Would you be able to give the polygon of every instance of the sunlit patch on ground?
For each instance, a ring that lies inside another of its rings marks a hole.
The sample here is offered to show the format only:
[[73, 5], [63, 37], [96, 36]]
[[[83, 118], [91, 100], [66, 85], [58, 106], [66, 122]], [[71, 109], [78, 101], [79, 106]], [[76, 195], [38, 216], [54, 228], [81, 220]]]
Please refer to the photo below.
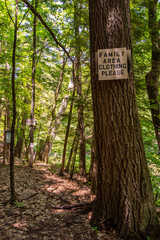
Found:
[[15, 168], [15, 183], [17, 200], [15, 204], [12, 207], [9, 202], [10, 197], [9, 176], [9, 166], [0, 168], [0, 240], [47, 240], [103, 240], [108, 239], [119, 240], [112, 234], [108, 234], [105, 232], [100, 232], [91, 228], [90, 223], [91, 214], [81, 214], [80, 209], [75, 207], [70, 209], [56, 209], [56, 207], [73, 206], [80, 204], [91, 202], [95, 196], [91, 195], [89, 187], [85, 183], [86, 180], [81, 177], [70, 180], [68, 175], [61, 177], [52, 172], [49, 171], [49, 165], [38, 163], [35, 168], [31, 168], [17, 164]]

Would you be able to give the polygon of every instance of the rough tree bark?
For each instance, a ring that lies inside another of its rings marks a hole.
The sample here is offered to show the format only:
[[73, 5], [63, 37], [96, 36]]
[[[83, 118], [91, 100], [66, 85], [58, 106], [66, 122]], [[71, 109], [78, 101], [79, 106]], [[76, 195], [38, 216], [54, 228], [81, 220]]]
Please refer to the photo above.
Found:
[[97, 166], [97, 194], [91, 222], [94, 225], [98, 226], [103, 225], [107, 228], [115, 228], [124, 239], [131, 240], [147, 239], [147, 234], [153, 240], [159, 230], [159, 226], [155, 209], [153, 193], [150, 180], [148, 168], [145, 156], [137, 107], [133, 74], [130, 73], [128, 79], [115, 80], [109, 81], [99, 81], [96, 70], [95, 55], [98, 49], [119, 48], [125, 47], [131, 50], [131, 34], [129, 0], [90, 0], [89, 4], [90, 12], [90, 28], [91, 50], [91, 75], [94, 115]]
[[158, 0], [149, 0], [148, 9], [149, 21], [148, 23], [152, 45], [152, 55], [151, 70], [146, 76], [146, 85], [150, 104], [151, 110], [151, 114], [154, 127], [158, 146], [160, 153], [160, 114], [159, 93], [159, 86], [160, 66], [160, 42], [159, 25], [157, 17]]

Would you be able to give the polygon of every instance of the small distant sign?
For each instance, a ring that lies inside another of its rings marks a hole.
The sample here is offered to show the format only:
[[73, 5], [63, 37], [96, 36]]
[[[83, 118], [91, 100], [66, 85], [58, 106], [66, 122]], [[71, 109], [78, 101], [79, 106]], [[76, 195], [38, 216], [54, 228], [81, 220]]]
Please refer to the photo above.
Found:
[[34, 143], [30, 143], [30, 148], [34, 148]]
[[5, 132], [6, 136], [5, 137], [6, 140], [6, 143], [11, 143], [11, 131], [7, 130]]
[[98, 52], [98, 76], [99, 80], [110, 80], [127, 79], [128, 77], [127, 55], [127, 51], [126, 48], [114, 48], [112, 49], [99, 49]]
[[36, 120], [34, 119], [27, 119], [26, 121], [26, 125], [35, 125], [36, 124]]

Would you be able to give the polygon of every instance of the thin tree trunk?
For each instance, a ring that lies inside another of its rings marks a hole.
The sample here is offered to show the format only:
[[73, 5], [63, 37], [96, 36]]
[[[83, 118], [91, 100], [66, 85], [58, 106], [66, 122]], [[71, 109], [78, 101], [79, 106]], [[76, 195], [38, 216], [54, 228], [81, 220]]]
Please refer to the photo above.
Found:
[[47, 136], [47, 138], [45, 142], [44, 151], [44, 157], [43, 156], [42, 159], [44, 158], [44, 161], [47, 165], [48, 164], [49, 156], [50, 150], [49, 152], [50, 144], [50, 136]]
[[[48, 132], [47, 138], [45, 142], [44, 149], [44, 154], [42, 156], [43, 161], [46, 163], [48, 163], [49, 158], [50, 150], [52, 146], [52, 143], [51, 143], [54, 139], [56, 135], [56, 133], [54, 136], [53, 133], [55, 131], [55, 127], [56, 119], [59, 118], [60, 112], [56, 115], [55, 112], [57, 106], [57, 102], [59, 94], [63, 80], [65, 67], [67, 60], [66, 56], [65, 58], [65, 52], [63, 56], [63, 61], [62, 68], [60, 74], [60, 79], [58, 84], [57, 87], [54, 98], [54, 103], [52, 108], [52, 112], [50, 126]], [[65, 97], [62, 102], [61, 105], [62, 106], [64, 102], [66, 97]], [[59, 124], [57, 127], [59, 128]], [[61, 110], [61, 107], [60, 108]], [[52, 136], [53, 135], [53, 138]]]
[[[36, 15], [34, 15], [33, 28], [33, 49], [32, 66], [32, 91], [31, 108], [31, 112], [30, 116], [32, 124], [31, 123], [30, 130], [30, 155], [29, 166], [31, 167], [33, 166], [34, 156], [34, 123], [33, 125], [34, 117], [35, 99], [35, 85], [36, 67], [36, 31], [37, 19]], [[35, 9], [37, 9], [38, 5], [38, 0], [35, 0]]]
[[[24, 157], [26, 161], [29, 162], [28, 155], [29, 154], [27, 149], [28, 141], [27, 142], [28, 136], [26, 140], [25, 132], [26, 124], [26, 120], [27, 118], [25, 108], [23, 112], [22, 110], [22, 121], [21, 126], [22, 126], [20, 131], [20, 135], [23, 141], [21, 151], [20, 149], [18, 150], [22, 152], [21, 153], [19, 152], [18, 154], [19, 156], [18, 155], [19, 159], [22, 155], [23, 159]], [[27, 102], [26, 97], [24, 100], [24, 104], [28, 103]]]
[[78, 113], [79, 129], [79, 171], [80, 175], [81, 175], [85, 176], [86, 174], [86, 151], [85, 134], [84, 118], [83, 111], [83, 106], [79, 106]]
[[65, 169], [68, 174], [69, 172], [69, 170], [70, 166], [73, 153], [74, 147], [76, 140], [76, 136], [75, 136], [72, 143], [72, 147], [71, 148], [69, 157], [66, 169]]
[[22, 136], [19, 136], [15, 147], [15, 157], [19, 158], [20, 160], [22, 151], [23, 145], [23, 140]]
[[77, 154], [78, 147], [79, 137], [77, 134], [75, 141], [73, 152], [72, 162], [71, 166], [70, 175], [70, 179], [74, 178], [73, 177], [75, 167], [75, 163]]
[[3, 143], [4, 141], [3, 150], [3, 165], [5, 165], [6, 151], [6, 136], [5, 132], [6, 128], [6, 115], [5, 113], [4, 126], [4, 139]]
[[69, 170], [72, 158], [73, 153], [75, 146], [78, 133], [78, 123], [77, 125], [75, 135], [73, 140], [72, 145], [70, 152], [69, 158], [66, 169], [65, 169], [68, 174], [69, 172]]
[[80, 175], [86, 175], [86, 154], [85, 135], [84, 119], [83, 112], [83, 97], [82, 92], [81, 73], [81, 66], [80, 57], [81, 53], [80, 40], [80, 36], [79, 32], [80, 26], [80, 11], [79, 2], [76, 0], [74, 2], [74, 18], [75, 38], [75, 70], [77, 90], [77, 94], [79, 98], [78, 111], [78, 115], [79, 135], [79, 171]]
[[74, 89], [72, 97], [72, 101], [71, 102], [69, 115], [68, 120], [67, 128], [64, 142], [63, 154], [62, 158], [62, 162], [60, 171], [60, 175], [63, 176], [64, 169], [65, 163], [66, 152], [68, 139], [69, 135], [70, 126], [71, 122], [72, 113], [74, 100], [75, 94], [75, 89]]
[[15, 191], [14, 174], [14, 147], [15, 133], [16, 115], [16, 102], [15, 85], [15, 58], [16, 52], [17, 34], [17, 24], [18, 6], [18, 0], [16, 0], [16, 10], [15, 15], [14, 32], [14, 41], [13, 46], [12, 63], [12, 91], [13, 115], [11, 130], [11, 135], [10, 152], [10, 182], [11, 198], [10, 200], [11, 202], [12, 205], [15, 201], [16, 196], [15, 195]]
[[89, 173], [89, 180], [91, 183], [91, 190], [93, 194], [96, 194], [97, 184], [97, 170], [96, 155], [95, 137], [95, 136], [94, 132], [92, 138], [91, 153], [91, 163]]
[[158, 0], [149, 0], [148, 11], [149, 19], [149, 23], [148, 23], [150, 34], [152, 45], [152, 63], [151, 70], [146, 76], [146, 85], [150, 104], [151, 110], [151, 114], [154, 127], [158, 146], [160, 152], [160, 114], [159, 93], [159, 87], [160, 67], [160, 42], [159, 25], [157, 17]]
[[[0, 120], [1, 122], [2, 111], [3, 113], [2, 106], [2, 101], [0, 96]], [[0, 44], [0, 49], [1, 47], [1, 42]]]
[[38, 160], [43, 161], [43, 157], [44, 147], [44, 141], [42, 140], [41, 139], [38, 146], [39, 146], [37, 153], [36, 151], [36, 158], [38, 158]]
[[[26, 142], [25, 134], [26, 120], [27, 119], [25, 110], [23, 111], [22, 112], [22, 119], [20, 132], [19, 137], [17, 141], [16, 147], [17, 151], [17, 156], [19, 159], [22, 157], [22, 153], [24, 155], [23, 147], [24, 145], [26, 146], [27, 145]], [[26, 98], [24, 101], [24, 105], [26, 102]], [[24, 147], [24, 148], [25, 149], [27, 147]]]
[[[11, 116], [10, 103], [6, 97], [5, 99], [5, 120], [6, 122], [4, 131], [5, 130], [11, 130], [11, 124], [12, 124], [11, 120]], [[10, 162], [10, 144], [5, 144], [5, 153], [4, 158], [6, 158], [8, 163]], [[9, 65], [10, 64], [6, 63], [6, 69], [5, 67], [6, 75], [5, 73], [6, 77], [10, 78], [9, 77]]]
[[[90, 12], [91, 65], [91, 75], [93, 102], [95, 131], [97, 168], [97, 192], [95, 204], [91, 221], [92, 225], [104, 227], [108, 229], [113, 228], [117, 230], [122, 238], [128, 240], [138, 240], [147, 239], [148, 235], [152, 240], [157, 238], [159, 230], [160, 230], [156, 213], [152, 188], [144, 149], [139, 118], [135, 92], [135, 86], [132, 72], [130, 72], [127, 79], [105, 80], [99, 81], [97, 73], [95, 55], [98, 49], [122, 48], [131, 49], [131, 34], [129, 0], [90, 0], [89, 8]], [[110, 59], [106, 56], [106, 60]]]
[[61, 105], [59, 109], [57, 115], [56, 113], [55, 121], [51, 129], [50, 130], [50, 136], [48, 136], [45, 144], [45, 163], [48, 163], [49, 156], [52, 146], [52, 144], [55, 138], [61, 123], [62, 116], [65, 112], [67, 107], [68, 101], [70, 96], [68, 95], [66, 95], [61, 103]]

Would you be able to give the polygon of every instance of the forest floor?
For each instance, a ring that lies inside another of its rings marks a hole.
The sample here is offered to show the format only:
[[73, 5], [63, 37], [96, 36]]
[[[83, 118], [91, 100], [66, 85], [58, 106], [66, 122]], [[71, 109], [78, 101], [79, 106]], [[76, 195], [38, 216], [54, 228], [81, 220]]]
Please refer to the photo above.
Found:
[[[86, 214], [82, 214], [81, 208], [76, 207], [75, 205], [85, 203], [92, 202], [95, 196], [91, 194], [90, 190], [85, 179], [75, 174], [73, 180], [70, 180], [68, 175], [66, 174], [62, 177], [55, 173], [49, 170], [49, 165], [42, 163], [36, 163], [32, 169], [26, 165], [22, 165], [15, 163], [15, 178], [16, 200], [16, 204], [12, 205], [9, 203], [10, 195], [9, 166], [0, 165], [0, 240], [65, 240], [120, 240], [114, 232], [97, 231], [97, 229], [91, 227], [90, 223], [91, 213]], [[65, 207], [68, 206], [74, 207], [70, 209], [55, 209], [58, 207]]]

